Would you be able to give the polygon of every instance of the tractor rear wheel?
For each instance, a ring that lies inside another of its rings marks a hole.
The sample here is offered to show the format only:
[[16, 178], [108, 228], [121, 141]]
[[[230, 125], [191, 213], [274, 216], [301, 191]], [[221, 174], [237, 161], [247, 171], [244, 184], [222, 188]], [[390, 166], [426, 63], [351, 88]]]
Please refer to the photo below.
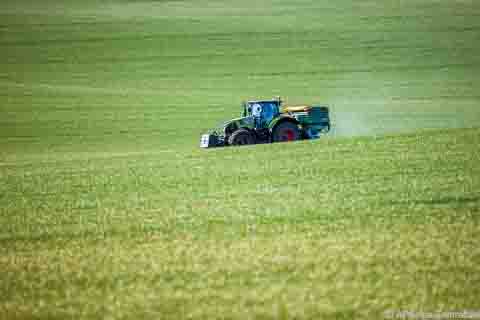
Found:
[[298, 127], [295, 123], [288, 121], [279, 124], [275, 127], [273, 132], [272, 137], [273, 142], [281, 142], [294, 141], [299, 139], [300, 137], [300, 131]]
[[228, 139], [229, 146], [230, 145], [237, 145], [235, 146], [241, 145], [245, 145], [254, 144], [256, 141], [255, 137], [249, 130], [241, 128], [241, 129], [236, 130]]

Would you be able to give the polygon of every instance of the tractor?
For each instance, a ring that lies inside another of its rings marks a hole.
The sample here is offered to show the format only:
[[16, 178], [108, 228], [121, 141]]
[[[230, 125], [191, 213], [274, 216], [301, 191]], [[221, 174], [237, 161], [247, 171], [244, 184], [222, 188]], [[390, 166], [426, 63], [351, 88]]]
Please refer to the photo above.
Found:
[[316, 139], [322, 134], [330, 131], [330, 120], [328, 107], [322, 106], [289, 106], [283, 107], [280, 97], [270, 100], [247, 101], [242, 104], [242, 116], [228, 121], [201, 137], [200, 147], [207, 148], [225, 146], [235, 146], [265, 143], [284, 142], [305, 139]]

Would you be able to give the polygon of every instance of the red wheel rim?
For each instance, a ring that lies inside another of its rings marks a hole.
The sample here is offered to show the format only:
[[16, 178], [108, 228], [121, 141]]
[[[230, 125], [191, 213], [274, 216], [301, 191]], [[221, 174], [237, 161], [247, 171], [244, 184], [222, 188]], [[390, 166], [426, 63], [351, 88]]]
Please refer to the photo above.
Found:
[[286, 134], [287, 141], [291, 141], [294, 140], [295, 136], [295, 134], [293, 130], [288, 130], [287, 129]]

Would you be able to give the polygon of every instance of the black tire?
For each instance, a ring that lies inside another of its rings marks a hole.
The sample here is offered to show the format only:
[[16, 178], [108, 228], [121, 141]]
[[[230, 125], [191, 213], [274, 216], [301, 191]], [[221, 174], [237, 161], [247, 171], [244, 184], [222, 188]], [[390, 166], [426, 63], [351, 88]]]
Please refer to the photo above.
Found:
[[283, 142], [299, 140], [300, 138], [300, 131], [297, 125], [294, 123], [290, 121], [286, 121], [277, 125], [274, 129], [272, 135], [272, 141], [275, 142]]
[[241, 128], [241, 129], [236, 130], [228, 139], [229, 146], [230, 145], [236, 145], [234, 146], [244, 145], [255, 144], [256, 140], [255, 137], [249, 130]]

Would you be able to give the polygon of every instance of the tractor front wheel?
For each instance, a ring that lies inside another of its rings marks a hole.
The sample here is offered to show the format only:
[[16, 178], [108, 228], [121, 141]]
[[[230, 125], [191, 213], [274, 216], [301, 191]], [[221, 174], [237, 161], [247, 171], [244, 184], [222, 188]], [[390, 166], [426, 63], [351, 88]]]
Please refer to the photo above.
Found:
[[228, 139], [229, 146], [230, 145], [236, 145], [234, 146], [245, 145], [254, 144], [256, 141], [255, 137], [249, 130], [245, 129], [237, 129]]
[[296, 124], [289, 121], [287, 121], [279, 124], [275, 127], [272, 136], [272, 141], [275, 142], [281, 142], [294, 141], [299, 139], [300, 137], [300, 131], [297, 125]]

